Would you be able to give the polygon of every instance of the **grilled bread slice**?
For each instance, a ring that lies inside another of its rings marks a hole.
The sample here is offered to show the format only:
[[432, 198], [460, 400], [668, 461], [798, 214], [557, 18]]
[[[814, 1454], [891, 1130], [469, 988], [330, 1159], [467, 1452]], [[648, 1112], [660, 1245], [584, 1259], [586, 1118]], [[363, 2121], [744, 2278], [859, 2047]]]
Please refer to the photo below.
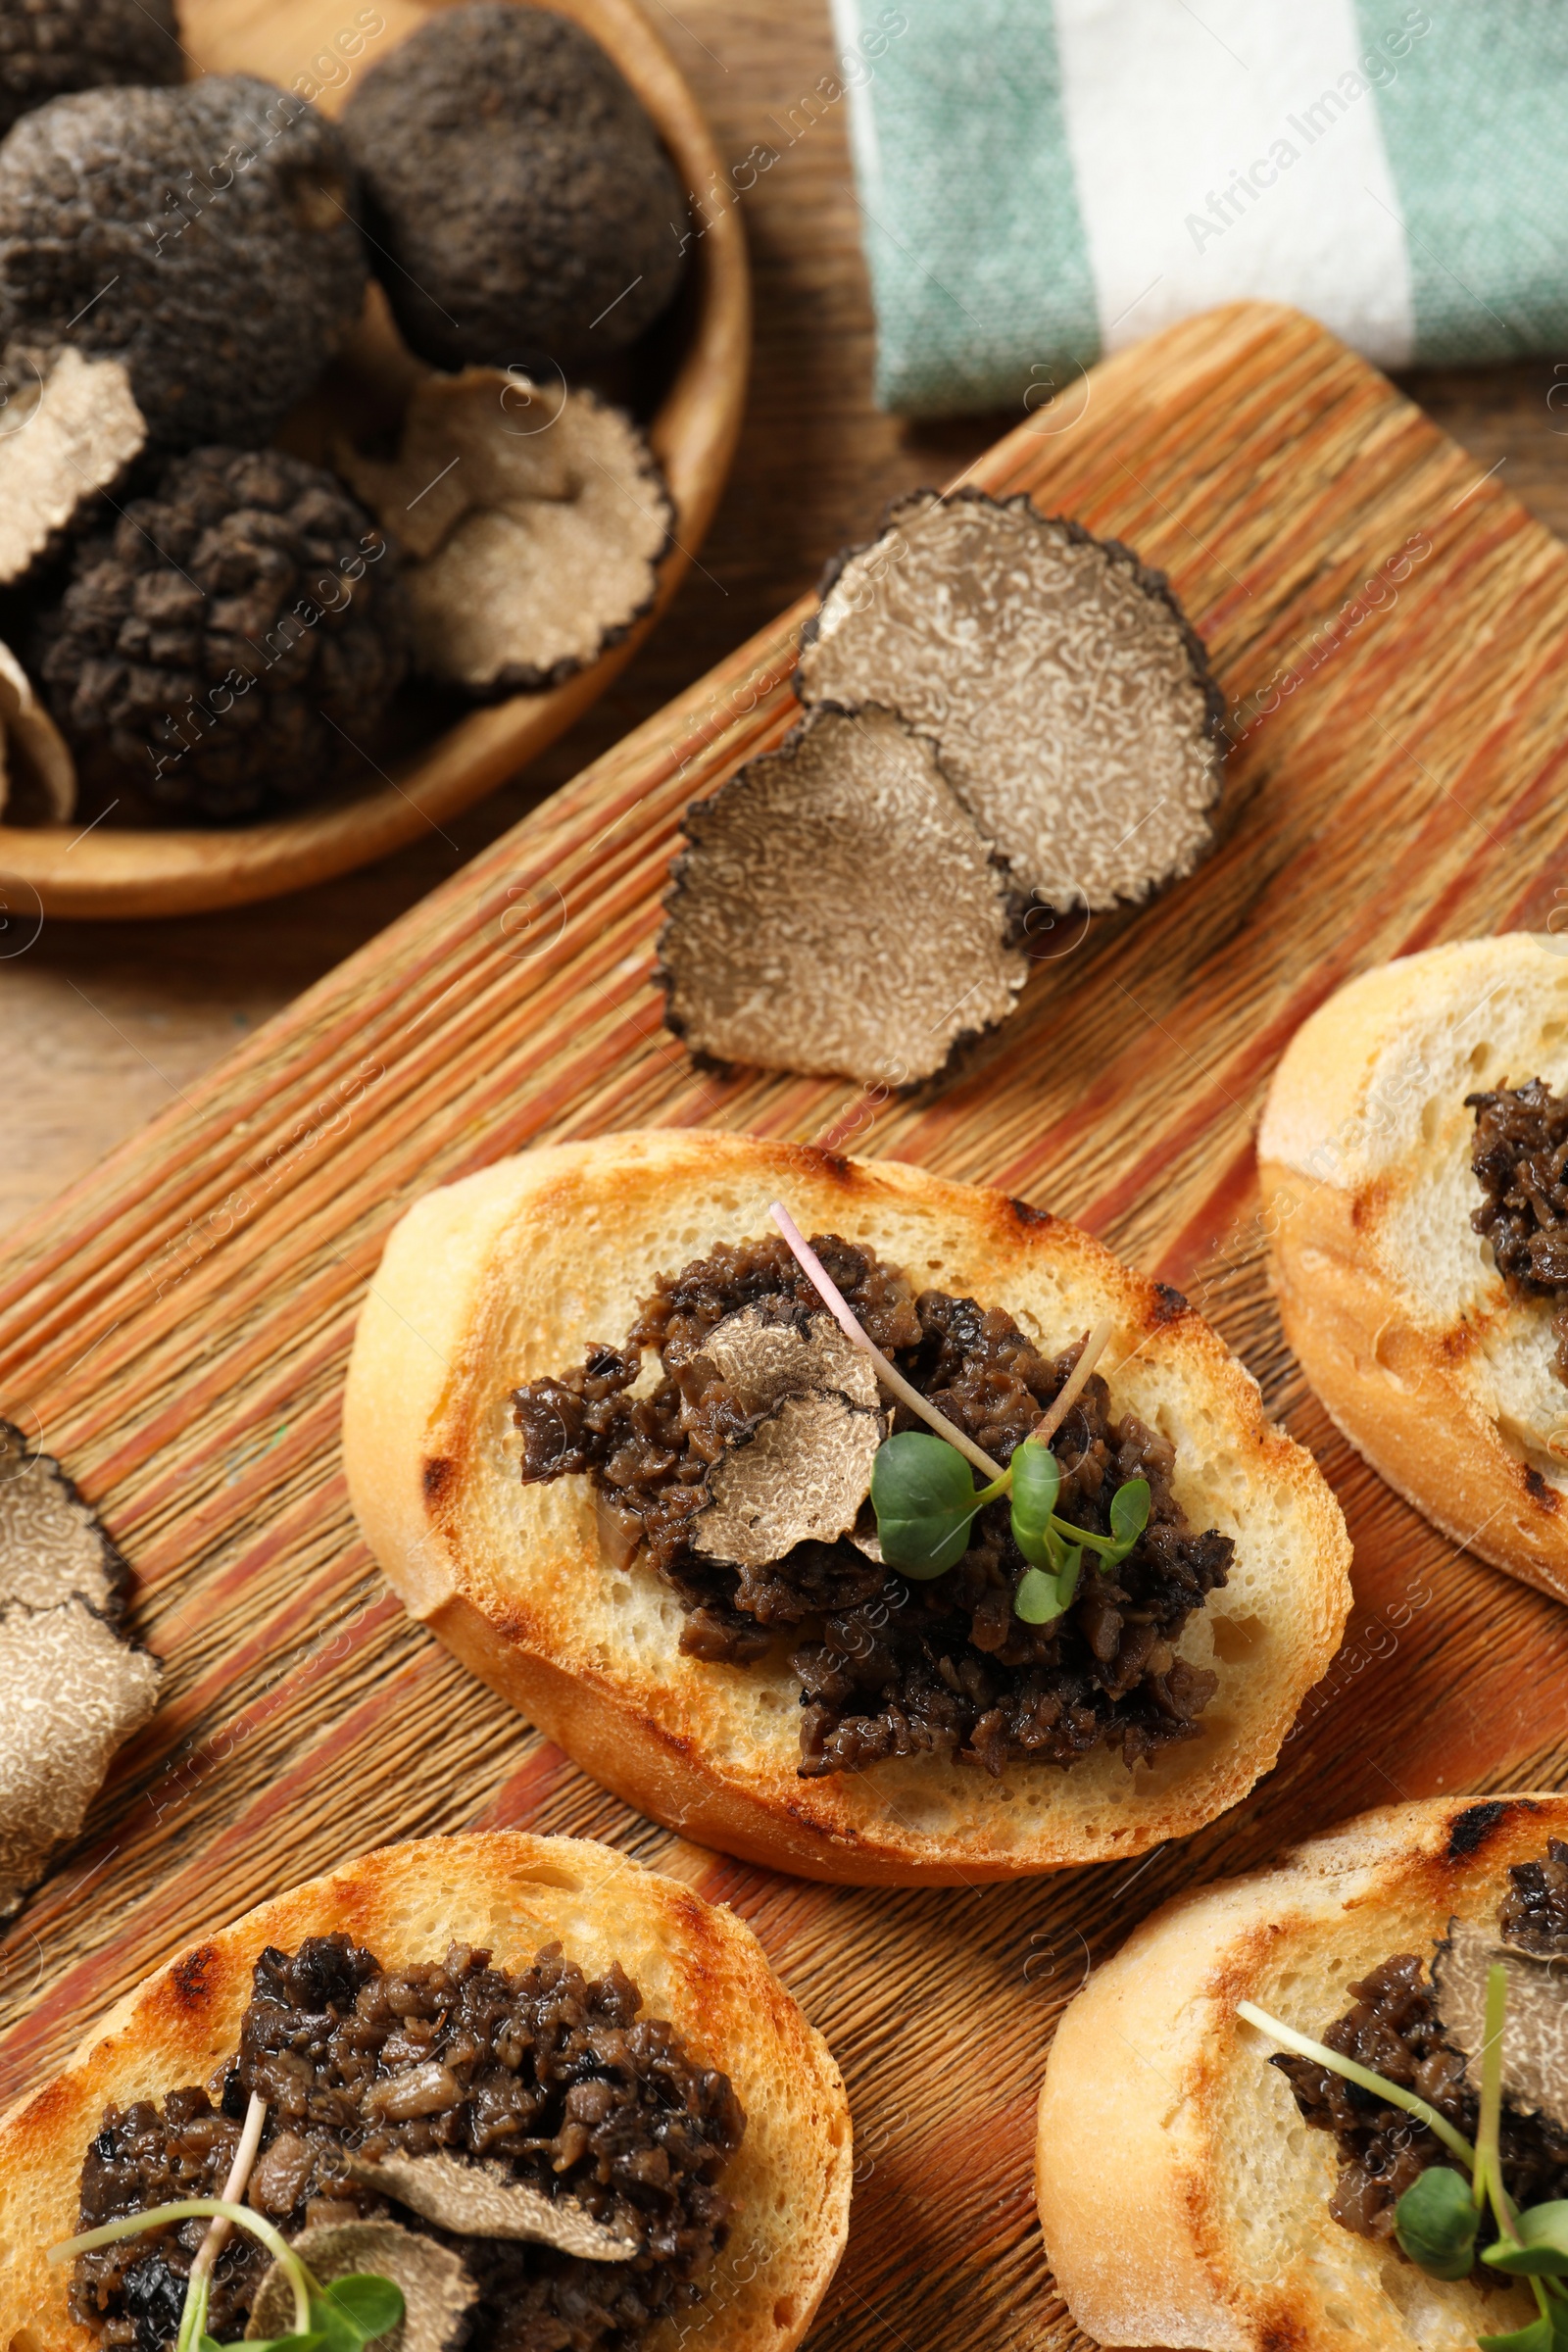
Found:
[[[940, 1180], [912, 1167], [733, 1135], [637, 1132], [545, 1149], [503, 1162], [417, 1200], [394, 1232], [363, 1310], [349, 1375], [343, 1438], [350, 1490], [361, 1527], [404, 1602], [470, 1666], [608, 1788], [705, 1844], [808, 1876], [859, 1883], [971, 1882], [1136, 1853], [1200, 1826], [1244, 1796], [1272, 1762], [1302, 1695], [1328, 1666], [1348, 1610], [1348, 1545], [1338, 1506], [1309, 1456], [1264, 1419], [1255, 1383], [1178, 1295], [1130, 1271], [1081, 1230], [997, 1194]], [[523, 1487], [510, 1396], [518, 1384], [579, 1363], [592, 1343], [621, 1341], [654, 1282], [722, 1242], [764, 1235], [771, 1200], [782, 1197], [804, 1231], [835, 1231], [930, 1284], [1008, 1311], [1047, 1351], [1060, 1350], [1105, 1313], [1116, 1327], [1103, 1362], [1116, 1412], [1132, 1411], [1175, 1441], [1175, 1490], [1192, 1525], [1231, 1535], [1237, 1547], [1229, 1582], [1186, 1625], [1180, 1653], [1220, 1676], [1198, 1738], [1132, 1771], [1103, 1747], [1061, 1770], [1020, 1765], [998, 1780], [931, 1753], [885, 1761], [854, 1776], [799, 1778], [799, 1683], [784, 1656], [743, 1668], [680, 1654], [681, 1609], [652, 1572], [602, 1557], [588, 1479]]]
[[1550, 1298], [1511, 1298], [1470, 1219], [1484, 1197], [1469, 1163], [1476, 1123], [1465, 1095], [1543, 1078], [1558, 1093], [1568, 1084], [1568, 938], [1515, 934], [1437, 948], [1368, 971], [1340, 990], [1297, 1033], [1278, 1067], [1259, 1131], [1258, 1155], [1284, 1333], [1332, 1419], [1386, 1481], [1457, 1544], [1562, 1599], [1568, 1597], [1568, 1391], [1555, 1370]]
[[1396, 1953], [1430, 1958], [1452, 1919], [1494, 1918], [1509, 1865], [1544, 1855], [1548, 1838], [1568, 1835], [1568, 1797], [1416, 1802], [1373, 1812], [1288, 1854], [1279, 1869], [1187, 1893], [1152, 1915], [1070, 2003], [1057, 2028], [1039, 2107], [1037, 2187], [1046, 2250], [1076, 2324], [1099, 2342], [1120, 2346], [1205, 2347], [1210, 2352], [1473, 2351], [1478, 2331], [1501, 2334], [1536, 2316], [1525, 2288], [1440, 2282], [1406, 2264], [1389, 2242], [1357, 2236], [1328, 2214], [1338, 2170], [1333, 2136], [1304, 2124], [1267, 2038], [1234, 2014], [1244, 1998], [1315, 2039], [1351, 2005], [1346, 1986]]
[[[105, 2109], [206, 2081], [236, 2045], [257, 1956], [269, 1943], [292, 1952], [304, 1937], [345, 1932], [389, 1967], [443, 1959], [451, 1941], [490, 1948], [496, 1965], [518, 1971], [554, 1941], [592, 1978], [617, 1961], [641, 1990], [645, 2015], [669, 2019], [692, 2056], [728, 2074], [747, 2117], [746, 2132], [722, 2183], [739, 2208], [702, 2303], [683, 2316], [679, 2340], [686, 2352], [787, 2352], [803, 2338], [844, 2250], [852, 2183], [852, 2123], [842, 2082], [828, 2047], [778, 1982], [752, 1932], [728, 1910], [593, 1841], [498, 1832], [433, 1838], [379, 1849], [275, 1898], [178, 1956], [121, 2001], [62, 2069], [0, 2121], [0, 2345], [8, 2352], [94, 2352], [98, 2338], [68, 2317], [68, 2270], [46, 2266], [46, 2250], [75, 2231], [80, 2165]], [[648, 2352], [673, 2352], [677, 2330], [668, 2321], [649, 2339]]]

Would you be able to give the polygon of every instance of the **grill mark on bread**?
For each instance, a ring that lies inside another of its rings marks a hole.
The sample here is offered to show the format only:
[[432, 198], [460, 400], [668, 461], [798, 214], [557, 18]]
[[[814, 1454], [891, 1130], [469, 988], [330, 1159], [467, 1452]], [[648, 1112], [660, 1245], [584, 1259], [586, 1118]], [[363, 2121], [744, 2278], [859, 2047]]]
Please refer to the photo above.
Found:
[[191, 2010], [205, 2009], [212, 2004], [215, 1992], [214, 1978], [219, 1958], [216, 1946], [201, 1945], [180, 1959], [170, 1973], [170, 1984], [174, 1999], [181, 2007]]
[[[1451, 1861], [1465, 1860], [1479, 1852], [1510, 1815], [1522, 1807], [1510, 1800], [1490, 1800], [1469, 1807], [1452, 1818], [1449, 1824], [1446, 1856]], [[1522, 1809], [1537, 1810], [1533, 1805]]]
[[1523, 1481], [1527, 1494], [1548, 1515], [1556, 1515], [1561, 1509], [1562, 1497], [1558, 1491], [1551, 1486], [1534, 1465], [1526, 1464], [1523, 1468]]

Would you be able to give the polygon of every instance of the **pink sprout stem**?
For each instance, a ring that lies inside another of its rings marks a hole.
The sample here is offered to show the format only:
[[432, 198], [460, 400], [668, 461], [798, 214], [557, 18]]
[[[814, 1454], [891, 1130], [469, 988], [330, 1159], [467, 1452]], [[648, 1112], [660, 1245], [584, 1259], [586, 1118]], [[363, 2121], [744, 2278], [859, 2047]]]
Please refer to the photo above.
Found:
[[[266, 2102], [258, 2093], [252, 2093], [232, 2165], [221, 2193], [222, 2201], [233, 2205], [242, 2202], [254, 2168], [268, 2112]], [[212, 2222], [193, 2261], [189, 2278], [192, 2283], [211, 2274], [220, 2252], [231, 2233], [232, 2224], [221, 2216]]]
[[884, 1387], [993, 1480], [1006, 1476], [1003, 1468], [924, 1397], [894, 1366], [863, 1331], [842, 1295], [781, 1202], [770, 1204], [770, 1215], [795, 1257], [847, 1337], [870, 1358]]

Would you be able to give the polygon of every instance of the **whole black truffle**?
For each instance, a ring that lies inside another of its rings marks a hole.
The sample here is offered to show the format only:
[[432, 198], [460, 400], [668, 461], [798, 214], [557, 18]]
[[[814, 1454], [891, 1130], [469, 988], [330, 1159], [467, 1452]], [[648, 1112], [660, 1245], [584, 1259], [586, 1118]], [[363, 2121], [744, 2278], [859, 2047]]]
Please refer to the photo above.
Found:
[[359, 318], [366, 279], [351, 163], [338, 130], [302, 100], [252, 76], [206, 77], [178, 88], [93, 89], [58, 99], [23, 118], [0, 147], [0, 342], [46, 348], [66, 338], [82, 353], [121, 360], [154, 446], [179, 450], [207, 441], [264, 441]]
[[172, 0], [0, 0], [0, 135], [9, 129], [20, 116], [62, 94], [107, 84], [165, 85], [182, 82], [186, 69]]
[[628, 344], [665, 309], [682, 277], [686, 205], [680, 184], [648, 115], [612, 64], [579, 25], [554, 13], [495, 0], [438, 12], [367, 75], [344, 111], [343, 128], [363, 176], [371, 257], [404, 335], [414, 350], [440, 368], [519, 364], [537, 370], [552, 361], [567, 372]]
[[330, 472], [280, 453], [209, 448], [169, 463], [154, 494], [129, 503], [111, 534], [80, 543], [61, 603], [38, 625], [32, 656], [62, 729], [80, 748], [103, 747], [131, 769], [156, 804], [217, 821], [250, 814], [268, 801], [302, 802], [363, 765], [357, 750], [379, 719], [404, 671], [403, 623], [395, 555], [382, 533]]

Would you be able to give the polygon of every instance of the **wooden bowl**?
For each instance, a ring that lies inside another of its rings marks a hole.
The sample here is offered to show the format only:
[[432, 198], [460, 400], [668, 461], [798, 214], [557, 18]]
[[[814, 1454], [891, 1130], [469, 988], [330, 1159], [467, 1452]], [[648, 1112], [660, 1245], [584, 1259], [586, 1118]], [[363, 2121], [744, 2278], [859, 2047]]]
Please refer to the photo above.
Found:
[[[648, 428], [675, 507], [675, 530], [652, 610], [598, 662], [558, 688], [476, 709], [411, 759], [396, 764], [382, 788], [341, 794], [296, 814], [232, 828], [0, 826], [0, 897], [12, 913], [99, 918], [175, 914], [244, 904], [314, 884], [386, 855], [489, 793], [564, 732], [604, 692], [669, 603], [705, 534], [728, 470], [742, 416], [750, 352], [750, 281], [738, 211], [732, 206], [699, 214], [687, 290], [691, 320], [668, 388]], [[319, 80], [322, 111], [337, 112], [354, 80], [434, 10], [420, 0], [385, 0], [363, 12], [334, 0], [181, 0], [182, 32], [197, 71], [252, 71], [290, 88]], [[696, 100], [634, 0], [548, 0], [552, 7], [578, 20], [612, 59], [654, 119], [688, 191], [725, 184], [723, 165]], [[386, 22], [355, 63], [343, 61], [337, 36], [372, 17]]]

